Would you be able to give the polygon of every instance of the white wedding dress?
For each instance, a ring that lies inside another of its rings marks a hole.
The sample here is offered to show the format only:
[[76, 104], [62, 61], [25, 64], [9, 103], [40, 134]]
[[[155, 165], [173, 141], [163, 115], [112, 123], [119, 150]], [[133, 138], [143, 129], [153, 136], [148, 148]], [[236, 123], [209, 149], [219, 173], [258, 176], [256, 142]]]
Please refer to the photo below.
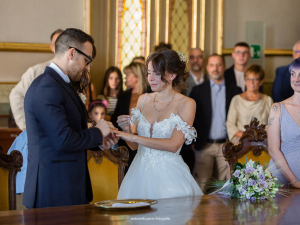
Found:
[[[181, 149], [181, 146], [176, 153], [148, 148], [142, 145], [139, 145], [136, 155], [120, 187], [117, 199], [155, 199], [181, 197], [186, 196], [203, 195], [202, 191], [192, 176], [188, 167], [179, 154]], [[171, 138], [174, 129], [182, 131], [186, 139], [186, 144], [190, 144], [196, 137], [196, 130], [183, 121], [179, 115], [171, 114], [169, 118], [159, 122], [154, 122], [152, 130], [152, 136], [150, 132], [151, 125], [138, 109], [135, 108], [131, 110], [133, 115], [131, 121], [133, 123], [137, 123], [137, 131], [139, 136], [158, 138]]]

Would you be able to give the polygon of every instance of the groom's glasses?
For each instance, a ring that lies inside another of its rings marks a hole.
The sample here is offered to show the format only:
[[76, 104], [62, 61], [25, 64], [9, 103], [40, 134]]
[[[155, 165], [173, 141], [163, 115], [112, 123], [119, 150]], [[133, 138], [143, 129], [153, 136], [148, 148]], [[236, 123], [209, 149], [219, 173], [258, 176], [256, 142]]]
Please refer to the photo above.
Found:
[[73, 48], [79, 53], [83, 55], [89, 59], [89, 62], [88, 60], [86, 66], [90, 64], [93, 60], [93, 58], [85, 54], [85, 53], [74, 47], [68, 46], [69, 49]]

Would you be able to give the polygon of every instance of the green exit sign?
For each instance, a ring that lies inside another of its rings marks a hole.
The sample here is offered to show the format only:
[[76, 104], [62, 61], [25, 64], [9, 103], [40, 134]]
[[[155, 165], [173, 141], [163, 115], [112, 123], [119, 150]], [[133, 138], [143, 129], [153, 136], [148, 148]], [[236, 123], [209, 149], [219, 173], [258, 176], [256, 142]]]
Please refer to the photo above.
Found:
[[261, 57], [261, 45], [257, 44], [251, 44], [250, 48], [251, 58], [254, 59], [260, 59]]

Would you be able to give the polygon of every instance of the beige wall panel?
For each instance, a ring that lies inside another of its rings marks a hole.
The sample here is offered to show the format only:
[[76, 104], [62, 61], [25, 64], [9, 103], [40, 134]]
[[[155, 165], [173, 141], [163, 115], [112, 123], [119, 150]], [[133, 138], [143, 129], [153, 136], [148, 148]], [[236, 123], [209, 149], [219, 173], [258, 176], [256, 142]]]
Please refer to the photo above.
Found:
[[39, 53], [19, 52], [0, 52], [0, 82], [19, 82], [22, 75], [28, 68], [36, 64], [44, 62], [53, 58], [53, 53]]
[[59, 28], [63, 29], [71, 27], [83, 29], [84, 25], [83, 13], [84, 7], [84, 0], [28, 0], [24, 1], [16, 0], [0, 0], [0, 42], [25, 42], [32, 43], [49, 43], [50, 35], [53, 31]]
[[266, 24], [266, 48], [268, 49], [272, 48], [279, 49], [291, 49], [294, 43], [300, 39], [299, 19], [298, 19], [300, 4], [300, 0], [228, 0], [224, 0], [224, 31], [223, 48], [232, 48], [236, 42], [245, 40], [246, 21], [264, 21]]

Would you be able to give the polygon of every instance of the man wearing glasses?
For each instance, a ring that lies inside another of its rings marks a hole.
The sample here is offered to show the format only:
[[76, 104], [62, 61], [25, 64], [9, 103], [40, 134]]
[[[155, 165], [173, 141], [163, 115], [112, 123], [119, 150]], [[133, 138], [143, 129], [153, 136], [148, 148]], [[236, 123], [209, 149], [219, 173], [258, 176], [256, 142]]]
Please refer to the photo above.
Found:
[[235, 45], [234, 50], [232, 53], [232, 57], [234, 60], [234, 65], [233, 65], [224, 72], [225, 81], [232, 84], [236, 85], [241, 88], [244, 93], [246, 87], [245, 82], [244, 73], [247, 67], [248, 60], [249, 60], [251, 56], [250, 53], [250, 48], [248, 44], [244, 42], [240, 42]]
[[[276, 71], [276, 76], [273, 85], [272, 95], [274, 103], [276, 102], [280, 102], [290, 97], [294, 94], [294, 91], [291, 86], [291, 82], [290, 79], [291, 75], [289, 71], [289, 65], [285, 65], [287, 66], [282, 66], [277, 68]], [[293, 49], [293, 60], [294, 60], [300, 57], [300, 40], [294, 44]]]
[[92, 37], [81, 30], [70, 28], [60, 34], [55, 43], [55, 57], [45, 72], [34, 80], [28, 90], [25, 97], [25, 107], [26, 125], [28, 137], [28, 162], [24, 193], [23, 204], [29, 208], [36, 208], [88, 204], [93, 198], [91, 184], [87, 164], [87, 149], [96, 150], [100, 150], [100, 148], [110, 148], [118, 141], [113, 133], [114, 127], [111, 122], [100, 120], [93, 128], [87, 129], [87, 118], [85, 106], [78, 93], [82, 92], [87, 82], [82, 82], [88, 75], [95, 52], [94, 41]]

